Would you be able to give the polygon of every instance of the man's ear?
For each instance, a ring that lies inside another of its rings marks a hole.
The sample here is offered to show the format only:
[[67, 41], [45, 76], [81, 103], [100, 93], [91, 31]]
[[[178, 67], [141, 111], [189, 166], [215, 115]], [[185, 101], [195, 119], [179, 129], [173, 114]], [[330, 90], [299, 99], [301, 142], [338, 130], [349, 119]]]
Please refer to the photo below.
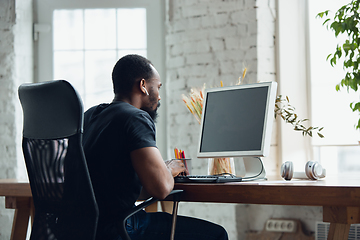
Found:
[[140, 84], [139, 88], [140, 86], [140, 92], [141, 90], [144, 94], [149, 95], [149, 94], [145, 86], [146, 84], [146, 83], [145, 79], [141, 79], [139, 84]]

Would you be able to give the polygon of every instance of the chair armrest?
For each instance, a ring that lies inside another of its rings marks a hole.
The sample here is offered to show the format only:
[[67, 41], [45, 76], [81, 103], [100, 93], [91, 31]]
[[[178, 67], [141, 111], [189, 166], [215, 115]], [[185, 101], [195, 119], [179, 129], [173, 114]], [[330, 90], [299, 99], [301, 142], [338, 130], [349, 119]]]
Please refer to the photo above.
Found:
[[185, 191], [183, 190], [180, 189], [176, 190], [172, 190], [169, 195], [164, 199], [167, 200], [172, 200], [174, 202], [179, 202], [180, 200], [181, 193]]
[[[159, 199], [152, 197], [151, 197], [144, 201], [140, 204], [131, 209], [123, 215], [121, 226], [120, 225], [121, 229], [120, 234], [122, 239], [125, 240], [131, 240], [127, 233], [126, 228], [126, 220], [130, 217], [146, 207], [158, 201], [159, 201]], [[183, 190], [172, 190], [168, 196], [168, 197], [171, 196], [173, 197], [173, 201], [179, 201], [179, 197]]]

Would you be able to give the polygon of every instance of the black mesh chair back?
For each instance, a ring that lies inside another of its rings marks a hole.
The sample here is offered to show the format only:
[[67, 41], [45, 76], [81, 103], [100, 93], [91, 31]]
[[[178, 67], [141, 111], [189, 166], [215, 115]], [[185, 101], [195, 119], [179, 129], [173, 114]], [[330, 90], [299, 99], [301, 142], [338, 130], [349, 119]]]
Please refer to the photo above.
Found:
[[49, 82], [30, 84], [24, 84], [19, 87], [19, 96], [23, 110], [24, 120], [22, 147], [34, 202], [35, 213], [30, 240], [90, 240], [95, 239], [98, 216], [98, 209], [87, 167], [82, 145], [83, 107], [80, 97], [68, 81], [58, 80]]

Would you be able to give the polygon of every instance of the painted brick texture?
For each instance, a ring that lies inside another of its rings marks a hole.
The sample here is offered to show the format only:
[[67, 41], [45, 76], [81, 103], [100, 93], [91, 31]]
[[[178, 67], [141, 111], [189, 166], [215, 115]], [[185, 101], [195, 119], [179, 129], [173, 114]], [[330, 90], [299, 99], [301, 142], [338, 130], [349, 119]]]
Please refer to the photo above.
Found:
[[[12, 178], [27, 179], [26, 171], [21, 148], [22, 112], [17, 92], [18, 86], [24, 82], [31, 82], [33, 74], [32, 33], [32, 0], [24, 0], [20, 1], [10, 0], [1, 0], [0, 3], [0, 178]], [[4, 197], [0, 197], [0, 240], [6, 240], [10, 239], [11, 229], [14, 209], [4, 209], [5, 203]]]
[[[14, 86], [13, 78], [15, 74], [14, 63], [15, 56], [14, 49], [14, 35], [13, 28], [15, 24], [15, 2], [11, 0], [6, 0], [4, 1], [0, 1], [0, 77], [0, 178], [15, 178], [16, 162], [16, 140], [15, 107], [12, 100], [14, 97]], [[0, 197], [0, 239], [2, 240], [9, 239], [13, 214], [13, 210], [4, 209], [5, 203], [4, 197]]]
[[199, 1], [169, 1], [166, 38], [166, 50], [167, 78], [166, 82], [168, 105], [169, 142], [170, 148], [179, 147], [187, 150], [191, 157], [195, 156], [199, 125], [187, 110], [181, 100], [181, 95], [189, 92], [192, 87], [201, 88], [205, 82], [207, 87], [219, 86], [221, 79], [225, 85], [234, 85], [242, 73], [244, 66], [248, 66], [248, 72], [245, 80], [253, 82], [257, 81], [256, 22], [256, 14], [255, 1]]
[[[201, 89], [204, 83], [209, 87], [220, 86], [220, 81], [223, 81], [224, 85], [235, 85], [245, 66], [248, 71], [243, 83], [251, 83], [261, 81], [275, 81], [275, 5], [275, 1], [255, 0], [212, 1], [190, 0], [177, 1], [173, 0], [167, 0], [166, 58], [167, 68], [166, 90], [167, 88], [168, 151], [170, 155], [174, 146], [186, 151], [188, 157], [192, 158], [192, 168], [193, 174], [207, 174], [207, 159], [196, 159], [196, 151], [199, 138], [199, 124], [186, 108], [181, 99], [181, 95], [189, 93], [191, 88], [197, 88]], [[193, 202], [188, 206], [183, 202], [179, 211], [184, 214], [205, 218], [223, 225], [227, 230], [231, 239], [243, 239], [247, 227], [240, 227], [233, 223], [237, 221], [234, 206], [215, 204], [199, 204], [195, 207]], [[276, 171], [276, 161], [267, 161], [266, 168], [271, 172]], [[271, 160], [276, 158], [276, 133], [273, 139]]]
[[[275, 81], [275, 52], [274, 48], [275, 18], [271, 13], [275, 13], [274, 1], [236, 0], [231, 1], [167, 0], [167, 6], [166, 57], [167, 77], [165, 86], [167, 91], [168, 147], [168, 153], [172, 155], [172, 149], [176, 147], [185, 150], [187, 157], [192, 157], [192, 174], [207, 174], [207, 159], [196, 159], [196, 152], [199, 136], [199, 124], [187, 109], [181, 99], [181, 94], [188, 94], [191, 88], [202, 88], [204, 83], [209, 87], [220, 86], [220, 80], [226, 86], [235, 84], [246, 66], [248, 70], [244, 83], [251, 83], [259, 81]], [[218, 204], [192, 204], [188, 206], [183, 202], [179, 211], [183, 214], [204, 218], [222, 225], [226, 228], [231, 239], [237, 239], [236, 218], [234, 206]], [[262, 39], [259, 39], [259, 22], [267, 22], [268, 27], [262, 30]], [[266, 55], [266, 60], [259, 60], [259, 54]], [[259, 17], [258, 12], [263, 14]], [[261, 69], [258, 68], [261, 62]]]

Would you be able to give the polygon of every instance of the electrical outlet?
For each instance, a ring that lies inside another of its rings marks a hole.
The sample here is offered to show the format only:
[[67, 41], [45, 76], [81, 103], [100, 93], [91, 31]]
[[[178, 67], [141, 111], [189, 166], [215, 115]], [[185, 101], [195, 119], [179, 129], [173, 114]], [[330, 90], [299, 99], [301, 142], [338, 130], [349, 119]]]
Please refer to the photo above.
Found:
[[277, 219], [268, 219], [266, 223], [266, 231], [277, 232], [296, 232], [297, 228], [297, 223], [295, 220]]

